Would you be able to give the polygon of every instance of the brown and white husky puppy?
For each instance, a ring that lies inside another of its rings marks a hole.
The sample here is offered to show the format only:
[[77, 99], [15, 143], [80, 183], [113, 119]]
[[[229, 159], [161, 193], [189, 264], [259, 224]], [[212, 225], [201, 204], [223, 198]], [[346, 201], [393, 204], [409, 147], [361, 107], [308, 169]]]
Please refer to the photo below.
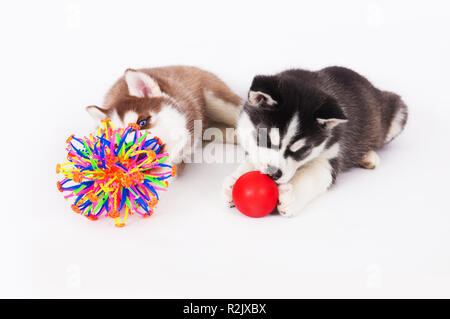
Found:
[[229, 127], [234, 127], [241, 107], [241, 99], [229, 89], [227, 85], [213, 74], [195, 67], [185, 66], [168, 66], [164, 67], [141, 69], [137, 70], [127, 69], [124, 74], [112, 87], [106, 94], [103, 107], [91, 105], [86, 108], [88, 112], [94, 119], [99, 120], [109, 118], [115, 127], [125, 127], [130, 123], [137, 123], [144, 130], [150, 130], [152, 135], [157, 136], [165, 143], [165, 149], [170, 155], [171, 164], [180, 165], [184, 159], [190, 158], [194, 150], [202, 141], [203, 132], [194, 137], [194, 121], [202, 121], [203, 131], [211, 121], [222, 123]]

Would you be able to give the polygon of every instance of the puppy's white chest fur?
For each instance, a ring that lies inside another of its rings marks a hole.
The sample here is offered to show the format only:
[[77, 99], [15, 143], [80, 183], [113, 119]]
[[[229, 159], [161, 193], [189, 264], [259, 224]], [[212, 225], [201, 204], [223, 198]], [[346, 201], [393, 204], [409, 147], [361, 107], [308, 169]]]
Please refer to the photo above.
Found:
[[[190, 155], [191, 143], [193, 137], [187, 128], [187, 116], [170, 105], [162, 104], [160, 112], [150, 112], [151, 122], [150, 128], [141, 130], [144, 131], [149, 131], [151, 135], [160, 138], [165, 145], [164, 151], [171, 155], [170, 159], [173, 164], [181, 163], [182, 159]], [[122, 121], [117, 115], [113, 115], [112, 122], [114, 126], [114, 122], [119, 127], [124, 127], [130, 123], [136, 123], [140, 115], [135, 111], [130, 110], [125, 113]]]

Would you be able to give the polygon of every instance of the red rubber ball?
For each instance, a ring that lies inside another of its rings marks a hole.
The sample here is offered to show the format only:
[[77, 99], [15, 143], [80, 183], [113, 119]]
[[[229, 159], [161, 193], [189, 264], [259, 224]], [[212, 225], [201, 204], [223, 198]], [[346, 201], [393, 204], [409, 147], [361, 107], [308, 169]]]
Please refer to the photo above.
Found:
[[277, 204], [279, 194], [277, 184], [268, 176], [257, 171], [251, 171], [241, 176], [233, 186], [232, 195], [233, 200], [236, 207], [239, 211], [247, 216], [256, 218], [265, 216], [271, 213], [275, 208]]

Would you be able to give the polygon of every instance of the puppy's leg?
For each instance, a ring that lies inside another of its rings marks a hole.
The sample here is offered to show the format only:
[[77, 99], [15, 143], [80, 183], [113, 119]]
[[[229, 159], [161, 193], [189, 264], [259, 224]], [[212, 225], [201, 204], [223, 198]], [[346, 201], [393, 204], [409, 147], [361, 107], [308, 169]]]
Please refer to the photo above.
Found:
[[332, 167], [327, 159], [318, 158], [306, 164], [304, 167], [300, 168], [296, 174], [290, 182], [279, 186], [279, 199], [278, 210], [281, 215], [289, 217], [293, 216], [300, 212], [305, 206], [318, 196], [326, 191], [333, 182], [332, 171]]
[[229, 207], [234, 207], [234, 204], [232, 198], [232, 190], [235, 183], [238, 178], [245, 173], [255, 170], [254, 166], [249, 162], [246, 159], [244, 162], [240, 164], [236, 170], [230, 175], [226, 178], [223, 184], [223, 195], [224, 199]]
[[379, 157], [375, 151], [371, 150], [364, 155], [360, 163], [360, 166], [364, 168], [370, 169], [374, 169], [379, 165], [380, 161]]

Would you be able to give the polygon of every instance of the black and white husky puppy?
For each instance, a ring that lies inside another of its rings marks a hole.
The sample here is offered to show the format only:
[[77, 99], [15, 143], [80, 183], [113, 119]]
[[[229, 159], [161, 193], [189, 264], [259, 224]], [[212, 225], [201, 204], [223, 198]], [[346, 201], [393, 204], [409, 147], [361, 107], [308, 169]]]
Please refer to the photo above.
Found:
[[335, 181], [339, 173], [355, 166], [374, 169], [379, 163], [379, 158], [375, 151], [399, 135], [405, 126], [408, 115], [407, 107], [399, 96], [393, 93], [376, 89], [366, 78], [351, 70], [340, 67], [329, 67], [319, 71], [313, 72], [298, 69], [290, 70], [271, 76], [256, 76], [253, 80], [247, 100], [239, 117], [237, 129], [238, 141], [247, 153], [246, 161], [225, 181], [224, 190], [228, 202], [232, 207], [231, 191], [236, 179], [247, 171], [258, 170], [271, 176], [279, 185], [279, 197], [278, 212], [285, 216], [293, 216], [304, 208], [309, 202], [329, 188]]

